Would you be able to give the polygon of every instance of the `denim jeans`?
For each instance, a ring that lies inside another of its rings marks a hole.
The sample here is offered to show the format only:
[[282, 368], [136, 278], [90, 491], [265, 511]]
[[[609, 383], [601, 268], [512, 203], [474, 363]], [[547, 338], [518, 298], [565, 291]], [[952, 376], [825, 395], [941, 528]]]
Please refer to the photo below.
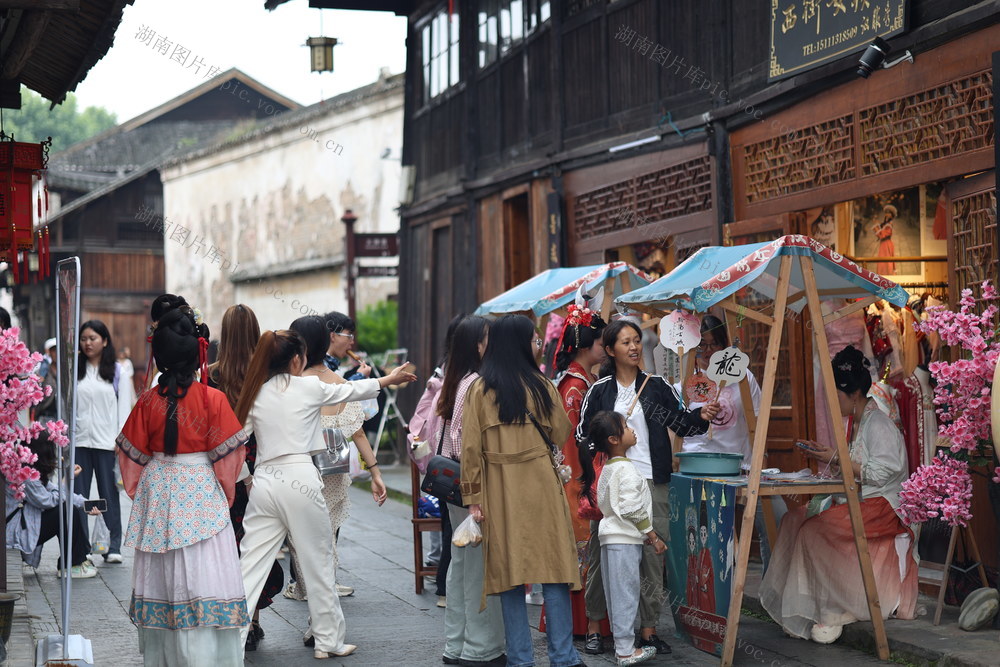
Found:
[[[107, 511], [102, 515], [110, 533], [109, 554], [121, 554], [122, 531], [119, 493], [115, 476], [115, 451], [84, 447], [75, 449], [75, 463], [81, 466], [81, 473], [75, 478], [75, 492], [86, 498], [90, 498], [91, 484], [95, 475], [97, 481], [98, 497], [107, 500]], [[89, 542], [89, 530], [86, 534]]]
[[[542, 584], [545, 602], [546, 624], [546, 634], [550, 667], [569, 667], [581, 663], [581, 659], [572, 642], [572, 614], [568, 584]], [[527, 616], [524, 585], [520, 585], [500, 594], [505, 630], [508, 667], [533, 667], [535, 663], [533, 654], [531, 634]]]

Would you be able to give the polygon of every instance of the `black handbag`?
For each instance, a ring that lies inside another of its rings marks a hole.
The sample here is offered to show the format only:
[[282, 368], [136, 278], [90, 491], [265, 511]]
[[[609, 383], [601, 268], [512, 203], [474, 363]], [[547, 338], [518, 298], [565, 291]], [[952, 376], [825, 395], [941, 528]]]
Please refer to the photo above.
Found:
[[448, 427], [448, 421], [442, 427], [442, 432], [436, 455], [429, 460], [426, 473], [420, 487], [421, 491], [458, 507], [464, 507], [460, 489], [460, 463], [448, 457], [441, 455], [444, 437], [444, 429]]

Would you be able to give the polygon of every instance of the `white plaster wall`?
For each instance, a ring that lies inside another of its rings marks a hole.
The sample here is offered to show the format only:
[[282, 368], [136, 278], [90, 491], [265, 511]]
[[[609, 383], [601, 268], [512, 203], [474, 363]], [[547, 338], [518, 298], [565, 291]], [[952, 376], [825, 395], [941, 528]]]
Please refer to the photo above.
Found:
[[[347, 309], [344, 281], [344, 226], [339, 220], [349, 207], [357, 217], [356, 232], [395, 232], [399, 229], [398, 202], [403, 121], [403, 95], [401, 87], [346, 108], [317, 116], [292, 126], [163, 169], [165, 219], [175, 226], [165, 233], [166, 290], [184, 295], [191, 304], [201, 307], [210, 328], [218, 333], [225, 308], [241, 301], [255, 310], [263, 328], [285, 328], [297, 316], [303, 303], [320, 312]], [[398, 292], [396, 279], [361, 279], [357, 281], [357, 312]], [[395, 160], [379, 157], [387, 147]], [[189, 231], [185, 240], [178, 225]]]

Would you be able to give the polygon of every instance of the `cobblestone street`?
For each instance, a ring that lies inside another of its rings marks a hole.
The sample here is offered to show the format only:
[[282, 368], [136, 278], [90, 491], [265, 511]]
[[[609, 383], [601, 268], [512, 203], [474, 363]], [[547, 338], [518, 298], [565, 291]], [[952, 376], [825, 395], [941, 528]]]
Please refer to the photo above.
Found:
[[[352, 514], [340, 535], [341, 583], [355, 587], [355, 596], [341, 599], [347, 622], [347, 640], [360, 646], [356, 655], [329, 663], [346, 665], [441, 665], [444, 610], [436, 607], [433, 585], [416, 596], [412, 571], [412, 537], [409, 506], [391, 499], [377, 509], [366, 490], [351, 488]], [[92, 641], [96, 665], [119, 667], [142, 665], [136, 632], [127, 615], [131, 591], [132, 555], [126, 549], [124, 565], [110, 565], [97, 558], [99, 577], [74, 581], [72, 631]], [[737, 665], [856, 665], [879, 664], [872, 656], [834, 645], [817, 652], [814, 644], [787, 638], [772, 624], [746, 615], [742, 618]], [[308, 619], [307, 604], [278, 596], [274, 604], [260, 616], [266, 635], [257, 652], [247, 654], [246, 665], [274, 667], [314, 664], [310, 651], [300, 644]], [[59, 591], [55, 568], [56, 546], [50, 541], [44, 552], [41, 566], [37, 572], [25, 567], [25, 583], [35, 639], [58, 630]], [[673, 645], [673, 654], [653, 662], [681, 665], [717, 665], [719, 660], [672, 639], [673, 625], [668, 614], [664, 614], [660, 634]], [[387, 483], [398, 489], [410, 478], [404, 469], [387, 468]], [[583, 656], [588, 666], [615, 664], [610, 652], [600, 656]], [[544, 635], [534, 632], [537, 658], [544, 666]], [[533, 628], [537, 628], [540, 607], [528, 607]], [[123, 493], [123, 517], [128, 517], [129, 501]]]

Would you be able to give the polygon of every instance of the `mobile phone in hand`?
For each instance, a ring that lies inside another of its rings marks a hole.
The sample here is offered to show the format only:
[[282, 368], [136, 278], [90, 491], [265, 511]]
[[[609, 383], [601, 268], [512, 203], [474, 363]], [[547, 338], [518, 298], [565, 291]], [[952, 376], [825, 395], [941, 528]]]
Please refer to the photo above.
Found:
[[809, 443], [804, 442], [800, 441], [795, 441], [795, 445], [801, 449], [812, 452], [816, 451], [815, 447]]
[[85, 500], [83, 504], [83, 508], [85, 512], [91, 512], [94, 508], [98, 509], [102, 513], [107, 511], [107, 503], [106, 499], [99, 499], [95, 500]]

